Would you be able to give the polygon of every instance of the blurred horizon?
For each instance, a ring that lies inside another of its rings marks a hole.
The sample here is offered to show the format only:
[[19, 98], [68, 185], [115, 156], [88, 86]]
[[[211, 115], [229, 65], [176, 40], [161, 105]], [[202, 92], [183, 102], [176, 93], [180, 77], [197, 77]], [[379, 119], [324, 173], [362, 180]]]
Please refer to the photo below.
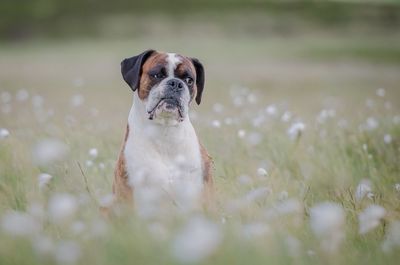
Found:
[[300, 0], [274, 1], [252, 0], [248, 1], [230, 0], [222, 0], [182, 1], [178, 0], [166, 1], [155, 0], [151, 1], [133, 1], [119, 0], [110, 2], [105, 0], [95, 1], [91, 0], [77, 1], [45, 0], [21, 1], [3, 0], [0, 4], [1, 15], [0, 20], [0, 42], [14, 42], [38, 39], [113, 38], [129, 38], [158, 35], [177, 30], [173, 34], [195, 34], [203, 32], [213, 35], [223, 34], [229, 36], [245, 35], [254, 36], [261, 36], [268, 34], [287, 36], [312, 32], [320, 33], [331, 32], [338, 34], [363, 35], [373, 34], [384, 35], [399, 35], [400, 17], [400, 1], [316, 1]]

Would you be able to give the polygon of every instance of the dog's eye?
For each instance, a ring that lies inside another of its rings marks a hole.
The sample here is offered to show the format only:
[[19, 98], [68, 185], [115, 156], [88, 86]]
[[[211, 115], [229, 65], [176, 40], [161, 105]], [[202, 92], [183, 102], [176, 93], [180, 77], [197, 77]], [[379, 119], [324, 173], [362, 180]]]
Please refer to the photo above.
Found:
[[155, 73], [157, 74], [153, 74], [152, 77], [156, 79], [161, 79], [165, 76], [164, 75], [163, 73]]
[[190, 77], [186, 77], [184, 81], [189, 85], [189, 86], [193, 84], [193, 79]]

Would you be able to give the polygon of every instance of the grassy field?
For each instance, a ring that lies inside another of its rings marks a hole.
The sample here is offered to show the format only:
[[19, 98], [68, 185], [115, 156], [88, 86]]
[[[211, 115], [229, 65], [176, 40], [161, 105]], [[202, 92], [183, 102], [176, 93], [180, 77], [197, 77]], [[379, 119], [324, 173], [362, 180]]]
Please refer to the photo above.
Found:
[[[208, 40], [201, 34], [188, 39], [178, 34], [161, 40], [150, 36], [138, 39], [41, 41], [0, 45], [0, 128], [4, 128], [0, 137], [0, 264], [182, 264], [396, 264], [400, 257], [400, 55], [399, 36], [358, 37], [317, 34], [282, 37], [211, 36]], [[134, 55], [150, 47], [162, 50], [173, 51], [199, 58], [206, 67], [206, 87], [202, 105], [192, 107], [192, 121], [199, 135], [215, 162], [216, 212], [175, 213], [145, 221], [131, 213], [122, 211], [112, 220], [103, 219], [97, 207], [107, 202], [111, 191], [113, 169], [121, 143], [133, 94], [120, 77], [119, 63], [125, 57]]]

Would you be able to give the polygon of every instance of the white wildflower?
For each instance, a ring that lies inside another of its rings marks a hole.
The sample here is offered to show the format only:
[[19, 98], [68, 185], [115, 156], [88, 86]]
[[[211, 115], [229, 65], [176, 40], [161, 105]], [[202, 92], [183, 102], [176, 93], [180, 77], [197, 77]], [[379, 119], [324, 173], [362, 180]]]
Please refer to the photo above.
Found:
[[247, 138], [248, 143], [253, 146], [255, 146], [261, 143], [261, 142], [263, 138], [263, 137], [260, 133], [256, 132], [253, 132], [249, 133], [249, 134]]
[[383, 139], [386, 144], [390, 144], [392, 142], [392, 138], [390, 134], [385, 134]]
[[333, 253], [336, 252], [345, 236], [344, 228], [345, 222], [345, 212], [339, 204], [328, 202], [324, 202], [318, 204], [310, 209], [310, 222], [311, 228], [313, 232], [321, 241], [321, 246], [323, 250], [329, 253]]
[[173, 192], [176, 201], [179, 206], [179, 210], [186, 212], [188, 212], [197, 208], [198, 208], [200, 200], [201, 194], [201, 184], [192, 180], [184, 180], [182, 179], [181, 181], [174, 183]]
[[34, 95], [36, 96], [33, 96], [31, 100], [32, 100], [32, 104], [34, 107], [35, 108], [41, 108], [43, 105], [44, 101], [43, 97], [39, 95]]
[[220, 103], [215, 103], [213, 106], [213, 111], [217, 113], [221, 113], [224, 109], [224, 106]]
[[362, 147], [365, 152], [369, 151], [368, 150], [368, 145], [367, 144], [363, 144]]
[[332, 109], [323, 109], [319, 114], [317, 117], [317, 122], [322, 123], [324, 123], [328, 118], [332, 118], [336, 116], [336, 110]]
[[3, 104], [5, 105], [1, 106], [1, 111], [6, 114], [10, 113], [12, 109], [10, 104]]
[[378, 128], [379, 124], [379, 123], [376, 118], [372, 117], [368, 117], [370, 118], [367, 118], [366, 123], [366, 128], [369, 130], [373, 130], [377, 128]]
[[315, 254], [316, 254], [314, 250], [308, 250], [307, 253], [307, 255], [311, 257], [311, 256], [315, 256]]
[[398, 192], [400, 192], [400, 183], [396, 183], [394, 186], [395, 190]]
[[7, 138], [10, 134], [9, 130], [8, 130], [4, 128], [0, 128], [0, 140], [3, 139]]
[[361, 234], [365, 234], [379, 225], [381, 219], [385, 216], [386, 212], [386, 210], [382, 207], [378, 205], [370, 205], [362, 212], [358, 215], [359, 225], [359, 233]]
[[244, 103], [244, 101], [242, 97], [240, 96], [235, 96], [233, 99], [233, 104], [237, 107], [239, 107], [243, 105]]
[[328, 117], [327, 110], [323, 109], [318, 115], [317, 118], [317, 122], [320, 123], [324, 123]]
[[348, 121], [345, 119], [340, 119], [337, 124], [340, 128], [346, 128], [348, 125]]
[[264, 199], [271, 194], [271, 189], [267, 187], [260, 187], [253, 189], [246, 194], [244, 198], [245, 201], [249, 203], [254, 202], [260, 201]]
[[[135, 191], [134, 197], [136, 209], [138, 216], [144, 219], [151, 219], [161, 215], [165, 213], [164, 210], [167, 211], [167, 207], [161, 207], [168, 202], [165, 196], [165, 190], [155, 185], [143, 185]], [[138, 188], [138, 185], [134, 186]]]
[[64, 119], [65, 124], [69, 127], [75, 126], [77, 123], [77, 121], [75, 117], [71, 115], [66, 115]]
[[383, 88], [378, 88], [376, 91], [376, 95], [380, 97], [384, 97], [386, 93], [385, 89]]
[[400, 248], [400, 221], [393, 221], [393, 222], [389, 224], [389, 228], [388, 228], [385, 236], [385, 240], [382, 245], [382, 247], [383, 251], [388, 252], [392, 251], [393, 248]]
[[106, 166], [104, 163], [100, 162], [98, 165], [99, 169], [104, 170]]
[[237, 179], [238, 183], [242, 185], [249, 185], [253, 183], [253, 181], [249, 176], [245, 175], [240, 175]]
[[34, 251], [38, 254], [43, 256], [47, 255], [46, 256], [51, 254], [54, 248], [54, 243], [52, 239], [48, 237], [43, 235], [41, 235], [34, 237], [32, 240], [32, 246]]
[[91, 107], [90, 112], [93, 117], [97, 117], [99, 113], [99, 110], [96, 108], [92, 108]]
[[103, 207], [111, 207], [114, 201], [114, 195], [112, 194], [108, 194], [100, 198], [99, 203], [100, 206]]
[[373, 108], [375, 106], [375, 102], [371, 99], [367, 99], [365, 103], [368, 108]]
[[287, 236], [285, 240], [286, 245], [288, 249], [289, 255], [293, 257], [296, 257], [300, 255], [301, 251], [301, 244], [300, 240], [295, 237], [291, 236]]
[[157, 238], [158, 241], [168, 239], [169, 234], [168, 230], [162, 223], [158, 222], [153, 222], [148, 225], [148, 229], [150, 233], [155, 237], [153, 238]]
[[55, 139], [45, 139], [40, 141], [34, 146], [32, 156], [33, 154], [33, 160], [37, 165], [44, 166], [51, 164], [54, 162], [63, 160], [68, 153], [69, 149], [67, 145], [59, 140]]
[[257, 115], [253, 118], [252, 119], [252, 125], [255, 127], [259, 127], [263, 125], [265, 121], [265, 117], [264, 114], [261, 113]]
[[397, 116], [394, 116], [392, 120], [393, 120], [393, 123], [397, 125], [398, 124], [400, 124], [400, 115], [395, 115]]
[[219, 120], [213, 120], [212, 122], [212, 126], [215, 128], [220, 128], [221, 126], [221, 124]]
[[281, 121], [285, 122], [289, 122], [292, 116], [291, 112], [287, 111], [285, 111], [281, 118]]
[[76, 264], [81, 255], [81, 251], [80, 247], [76, 242], [72, 241], [62, 241], [57, 244], [57, 245], [54, 253], [56, 262], [63, 265], [66, 264]]
[[38, 180], [38, 185], [40, 189], [42, 189], [47, 186], [50, 181], [53, 177], [52, 175], [45, 173], [41, 173], [40, 175], [39, 173]]
[[101, 237], [107, 234], [108, 228], [107, 223], [101, 219], [96, 219], [89, 225], [90, 229], [90, 235], [93, 237]]
[[174, 161], [178, 167], [182, 167], [186, 165], [185, 164], [187, 160], [185, 156], [181, 154], [177, 154], [174, 160]]
[[233, 119], [229, 117], [227, 117], [224, 119], [224, 123], [227, 125], [232, 125], [233, 123]]
[[77, 94], [73, 95], [70, 101], [70, 105], [73, 107], [78, 107], [82, 105], [83, 105], [83, 104], [85, 100], [84, 96], [80, 94]]
[[273, 104], [272, 104], [268, 106], [267, 106], [265, 110], [265, 111], [268, 115], [273, 116], [277, 115], [278, 109], [277, 111], [277, 107]]
[[249, 95], [248, 93], [247, 100], [250, 104], [255, 104], [257, 102], [257, 98], [255, 94], [254, 93], [250, 93]]
[[89, 153], [89, 154], [92, 158], [96, 158], [98, 155], [98, 150], [95, 148], [91, 148], [88, 153]]
[[72, 233], [73, 234], [78, 236], [83, 234], [85, 232], [86, 228], [86, 224], [84, 222], [80, 221], [76, 221], [71, 224], [70, 229]]
[[77, 77], [72, 80], [72, 84], [76, 87], [81, 87], [85, 84], [85, 80], [81, 77]]
[[84, 192], [85, 193], [81, 193], [77, 195], [77, 201], [79, 205], [85, 205], [89, 204], [89, 203], [91, 199], [88, 193]]
[[264, 177], [268, 176], [268, 174], [267, 170], [261, 167], [257, 169], [257, 175], [260, 177]]
[[284, 191], [281, 191], [278, 196], [278, 200], [283, 201], [287, 199], [288, 197], [288, 193], [285, 189]]
[[238, 134], [239, 139], [240, 138], [244, 138], [246, 135], [246, 131], [242, 129], [240, 129], [237, 134]]
[[73, 195], [65, 193], [58, 193], [60, 194], [55, 194], [50, 198], [48, 210], [49, 216], [52, 221], [59, 224], [65, 223], [72, 219], [75, 214], [77, 210], [77, 201]]
[[85, 163], [86, 167], [90, 168], [90, 166], [91, 168], [94, 164], [92, 160], [86, 160]]
[[274, 205], [273, 207], [267, 210], [266, 214], [266, 218], [271, 219], [286, 215], [297, 214], [301, 214], [303, 211], [303, 207], [301, 202], [296, 199], [288, 199]]
[[199, 262], [205, 259], [215, 252], [222, 241], [223, 236], [218, 226], [202, 217], [194, 217], [189, 221], [181, 231], [179, 231], [173, 242], [172, 251], [173, 255], [182, 263], [194, 263]]
[[371, 181], [367, 179], [363, 179], [358, 185], [355, 192], [355, 198], [357, 202], [361, 201], [364, 197], [369, 195], [370, 196], [369, 194], [373, 194], [372, 191], [372, 185]]
[[38, 202], [31, 202], [28, 207], [27, 212], [28, 214], [34, 218], [39, 221], [43, 221], [45, 218], [45, 214], [46, 216], [45, 210], [42, 204]]
[[10, 103], [12, 99], [12, 96], [10, 92], [4, 91], [0, 94], [0, 97], [3, 103]]
[[246, 239], [251, 239], [259, 237], [259, 238], [262, 237], [266, 236], [271, 231], [269, 226], [265, 223], [259, 222], [256, 222], [252, 223], [244, 224], [241, 229], [241, 236]]
[[41, 226], [35, 218], [28, 214], [23, 212], [13, 211], [7, 211], [4, 215], [1, 221], [1, 226], [4, 233], [17, 237], [32, 236], [39, 233], [41, 229]]
[[29, 95], [28, 91], [24, 89], [20, 89], [16, 94], [16, 100], [22, 102], [26, 101], [29, 97]]
[[300, 122], [294, 122], [287, 131], [287, 133], [290, 139], [294, 140], [301, 136], [302, 132], [304, 131], [306, 127], [304, 123]]

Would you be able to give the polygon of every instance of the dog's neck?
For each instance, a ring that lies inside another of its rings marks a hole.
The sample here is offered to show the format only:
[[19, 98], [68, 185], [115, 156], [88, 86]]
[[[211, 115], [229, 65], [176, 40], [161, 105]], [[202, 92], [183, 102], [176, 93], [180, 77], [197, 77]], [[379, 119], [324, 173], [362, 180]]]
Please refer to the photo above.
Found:
[[198, 140], [188, 114], [183, 121], [173, 125], [165, 124], [161, 124], [149, 119], [145, 107], [145, 105], [140, 99], [136, 93], [134, 93], [133, 100], [133, 104], [129, 114], [128, 122], [129, 126], [129, 138], [133, 137], [134, 138], [147, 143], [160, 150], [167, 148], [169, 145], [173, 150], [175, 147], [177, 152], [182, 145], [188, 144], [188, 142], [196, 141]]

